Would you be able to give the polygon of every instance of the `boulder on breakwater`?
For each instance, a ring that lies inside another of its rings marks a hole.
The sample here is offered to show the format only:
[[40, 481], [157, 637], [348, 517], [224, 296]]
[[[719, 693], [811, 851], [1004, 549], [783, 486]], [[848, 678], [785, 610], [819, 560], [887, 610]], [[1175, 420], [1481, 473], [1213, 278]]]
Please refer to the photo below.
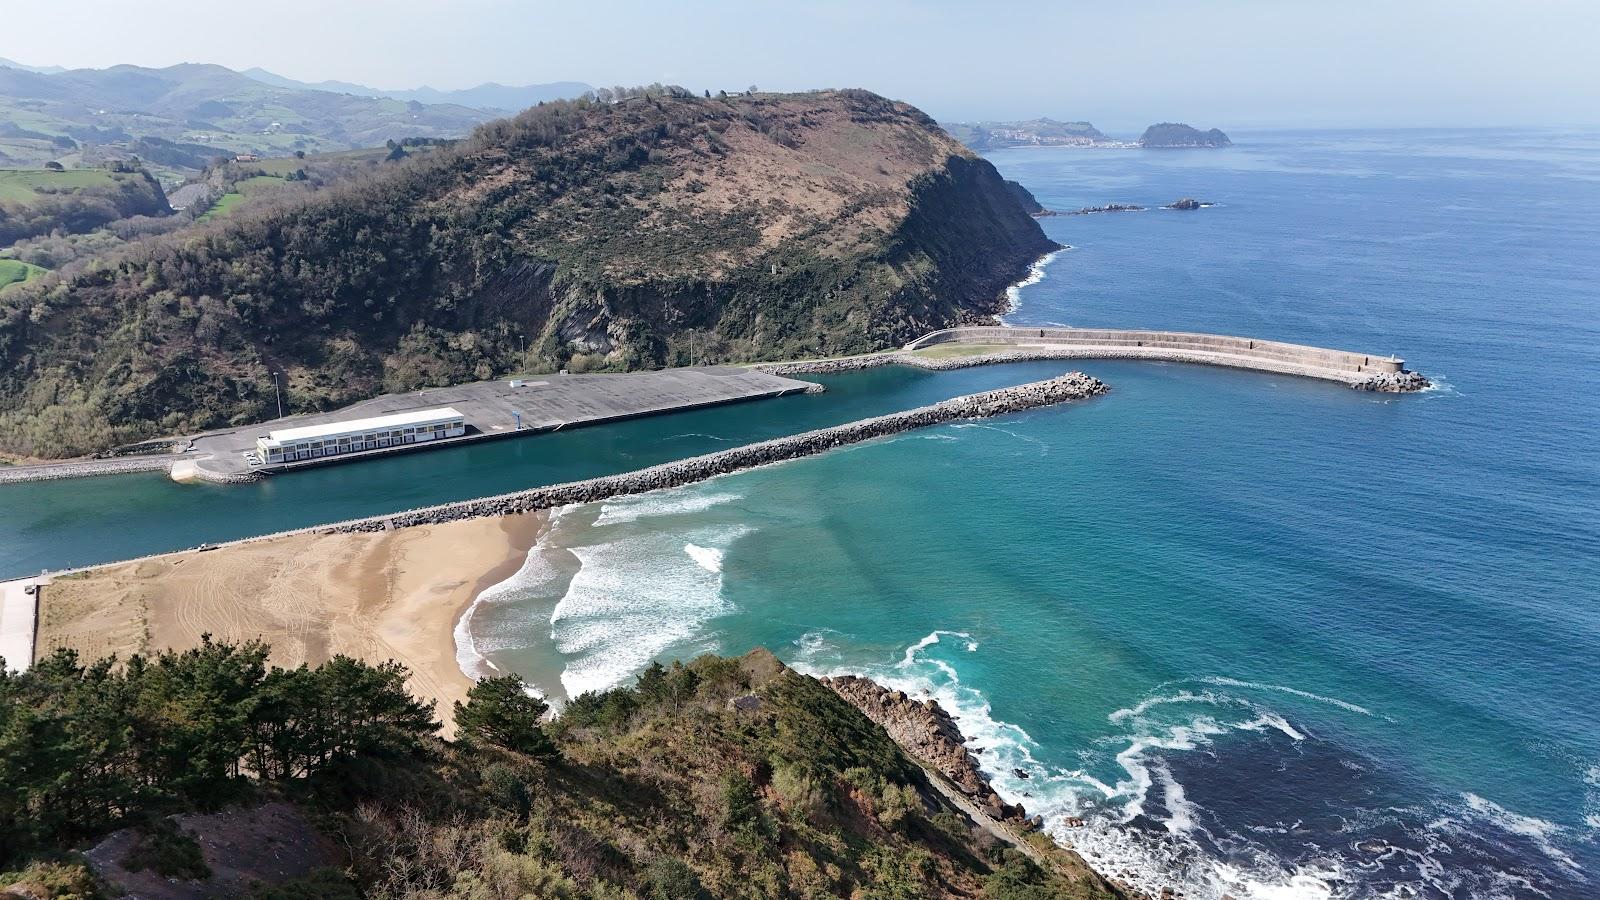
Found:
[[1425, 377], [1413, 371], [1403, 371], [1394, 373], [1376, 373], [1360, 381], [1351, 384], [1352, 389], [1375, 392], [1401, 393], [1418, 391], [1431, 387], [1431, 382]]

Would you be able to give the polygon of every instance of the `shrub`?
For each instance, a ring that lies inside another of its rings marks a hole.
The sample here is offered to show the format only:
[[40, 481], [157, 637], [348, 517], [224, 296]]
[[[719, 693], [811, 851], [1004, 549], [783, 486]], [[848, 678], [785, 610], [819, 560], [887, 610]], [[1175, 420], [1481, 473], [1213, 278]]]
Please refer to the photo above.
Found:
[[181, 830], [173, 820], [162, 818], [140, 829], [135, 842], [122, 861], [123, 867], [134, 872], [149, 869], [164, 877], [197, 880], [211, 876], [211, 871], [194, 836]]

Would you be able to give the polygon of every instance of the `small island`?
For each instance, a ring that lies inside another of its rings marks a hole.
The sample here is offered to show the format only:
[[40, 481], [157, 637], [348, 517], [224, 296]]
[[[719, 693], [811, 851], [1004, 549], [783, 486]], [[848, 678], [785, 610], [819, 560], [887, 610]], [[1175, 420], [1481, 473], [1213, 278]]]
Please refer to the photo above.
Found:
[[1144, 211], [1146, 207], [1134, 204], [1111, 203], [1105, 205], [1084, 207], [1067, 213], [1067, 215], [1088, 215], [1101, 213], [1135, 211]]
[[1232, 142], [1224, 132], [1216, 128], [1203, 132], [1191, 126], [1181, 123], [1160, 123], [1148, 127], [1137, 142], [1140, 147], [1148, 149], [1216, 148], [1232, 146]]
[[1161, 209], [1178, 210], [1196, 210], [1204, 208], [1208, 208], [1216, 204], [1208, 201], [1202, 201], [1192, 198], [1185, 197], [1168, 204], [1163, 205]]

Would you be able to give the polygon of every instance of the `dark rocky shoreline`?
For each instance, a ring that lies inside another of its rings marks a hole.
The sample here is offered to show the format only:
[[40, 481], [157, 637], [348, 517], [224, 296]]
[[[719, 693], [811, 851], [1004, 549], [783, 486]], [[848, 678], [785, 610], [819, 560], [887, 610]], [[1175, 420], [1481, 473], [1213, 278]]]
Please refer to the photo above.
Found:
[[917, 700], [900, 691], [886, 688], [867, 678], [850, 675], [821, 678], [822, 683], [863, 712], [867, 717], [884, 728], [901, 748], [918, 760], [941, 774], [991, 818], [1028, 828], [1038, 827], [1040, 821], [1029, 818], [1023, 806], [1005, 803], [992, 788], [986, 775], [981, 771], [975, 756], [967, 747], [955, 719], [934, 700]]

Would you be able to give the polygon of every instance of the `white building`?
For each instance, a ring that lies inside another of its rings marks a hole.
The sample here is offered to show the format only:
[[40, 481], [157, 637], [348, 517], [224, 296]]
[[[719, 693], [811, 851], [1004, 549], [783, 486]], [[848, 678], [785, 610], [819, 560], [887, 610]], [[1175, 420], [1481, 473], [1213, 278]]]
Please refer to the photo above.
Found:
[[451, 406], [376, 417], [277, 430], [258, 438], [256, 445], [261, 463], [269, 465], [301, 461], [460, 436], [465, 433], [464, 416]]

